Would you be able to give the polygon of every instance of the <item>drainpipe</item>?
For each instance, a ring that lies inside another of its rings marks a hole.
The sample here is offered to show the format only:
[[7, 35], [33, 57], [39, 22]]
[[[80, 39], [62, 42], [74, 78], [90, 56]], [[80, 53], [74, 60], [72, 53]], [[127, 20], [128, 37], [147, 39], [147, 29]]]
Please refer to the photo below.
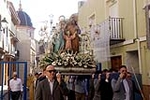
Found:
[[[141, 47], [140, 40], [138, 36], [138, 32], [137, 28], [138, 30], [137, 25], [137, 13], [136, 15], [137, 11], [137, 7], [136, 3], [137, 5], [136, 0], [133, 0], [133, 9], [134, 23], [134, 39], [137, 43], [138, 52], [139, 60], [139, 74], [142, 74], [142, 65], [141, 52]], [[135, 77], [138, 84], [138, 87], [141, 91], [141, 88], [138, 81], [137, 77]], [[145, 97], [142, 91], [141, 94], [144, 100], [145, 100]], [[133, 71], [135, 70], [133, 69], [132, 69]], [[132, 66], [132, 68], [133, 68], [133, 67]], [[134, 74], [135, 74], [135, 73], [134, 72]]]
[[138, 36], [137, 25], [137, 7], [136, 3], [137, 5], [136, 0], [133, 0], [133, 9], [134, 23], [134, 38], [137, 43], [138, 52], [139, 60], [139, 73], [142, 74], [142, 64], [141, 53], [141, 49], [140, 40]]

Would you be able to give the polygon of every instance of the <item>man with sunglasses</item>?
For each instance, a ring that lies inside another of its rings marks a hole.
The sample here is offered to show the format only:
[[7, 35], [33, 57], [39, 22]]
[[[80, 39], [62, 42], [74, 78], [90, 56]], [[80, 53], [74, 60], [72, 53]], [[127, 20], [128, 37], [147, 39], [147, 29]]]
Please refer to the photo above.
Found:
[[125, 65], [121, 65], [123, 66], [120, 66], [119, 71], [120, 75], [119, 75], [118, 79], [113, 78], [111, 82], [112, 87], [113, 91], [114, 95], [113, 93], [113, 100], [133, 100], [133, 84], [131, 79], [127, 78], [127, 69]]
[[65, 83], [64, 82], [63, 80], [62, 82], [61, 75], [62, 74], [58, 73], [56, 75], [56, 71], [54, 67], [55, 66], [49, 65], [46, 68], [46, 78], [39, 83], [36, 89], [36, 95], [35, 100], [64, 100], [63, 96], [68, 94], [68, 90]]

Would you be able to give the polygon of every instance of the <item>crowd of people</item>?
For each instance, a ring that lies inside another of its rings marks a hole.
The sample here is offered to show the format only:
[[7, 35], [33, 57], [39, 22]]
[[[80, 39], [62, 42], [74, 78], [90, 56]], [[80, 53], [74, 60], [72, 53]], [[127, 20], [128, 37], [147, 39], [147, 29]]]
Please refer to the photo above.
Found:
[[[119, 70], [118, 71], [110, 70], [105, 69], [101, 72], [92, 73], [91, 76], [77, 75], [61, 75], [61, 73], [56, 71], [54, 66], [50, 65], [47, 65], [43, 70], [43, 72], [37, 73], [33, 75], [29, 75], [27, 81], [27, 86], [29, 90], [29, 100], [142, 100], [142, 95], [141, 98], [135, 99], [135, 93], [138, 93], [140, 96], [142, 92], [135, 84], [135, 80], [134, 82], [132, 78], [132, 73], [128, 72], [126, 66], [120, 66]], [[18, 78], [16, 73], [14, 73], [12, 78], [9, 82], [9, 89], [11, 92], [12, 96], [12, 100], [19, 100], [19, 96], [21, 95], [22, 89], [22, 83], [20, 79]]]
[[[34, 90], [35, 95], [33, 100], [135, 100], [135, 93], [137, 93], [140, 95], [141, 95], [141, 91], [135, 84], [135, 83], [132, 78], [132, 74], [129, 72], [127, 70], [126, 66], [120, 66], [119, 71], [109, 70], [105, 69], [101, 72], [96, 73], [92, 73], [91, 76], [77, 75], [61, 75], [61, 73], [56, 71], [54, 66], [50, 65], [48, 65], [43, 71], [42, 73], [38, 74], [37, 73], [34, 75], [37, 75], [36, 79], [34, 83]], [[139, 100], [143, 99], [141, 98], [139, 98]]]
[[89, 100], [138, 100], [142, 100], [142, 97], [141, 97], [137, 99], [137, 98], [135, 99], [135, 93], [139, 93], [137, 94], [141, 95], [141, 90], [137, 88], [134, 82], [131, 77], [132, 74], [129, 72], [127, 72], [127, 70], [126, 66], [122, 65], [124, 66], [120, 66], [119, 71], [112, 71], [112, 70], [110, 71], [106, 69], [102, 71], [103, 72], [98, 74], [98, 78], [96, 79], [94, 78], [95, 74], [92, 75], [92, 78], [90, 82], [91, 86], [90, 84]]

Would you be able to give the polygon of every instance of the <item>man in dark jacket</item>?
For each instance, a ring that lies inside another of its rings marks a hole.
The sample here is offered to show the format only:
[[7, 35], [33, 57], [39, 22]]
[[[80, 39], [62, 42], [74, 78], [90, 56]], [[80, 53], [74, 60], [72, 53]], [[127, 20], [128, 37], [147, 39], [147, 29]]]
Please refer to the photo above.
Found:
[[100, 85], [101, 83], [100, 87], [101, 95], [101, 100], [112, 100], [113, 95], [113, 91], [111, 85], [110, 72], [106, 72], [105, 74], [105, 78], [103, 79], [101, 79]]
[[54, 67], [55, 66], [49, 65], [46, 68], [46, 78], [41, 81], [40, 82], [37, 87], [36, 90], [36, 95], [35, 99], [38, 100], [64, 100], [63, 96], [68, 94], [68, 90], [65, 83], [64, 82], [63, 80], [62, 82], [61, 75], [60, 73], [57, 73], [57, 78], [56, 75], [56, 71]]
[[93, 100], [94, 94], [95, 93], [94, 82], [95, 74], [93, 72], [91, 78], [89, 81], [89, 89], [88, 100]]

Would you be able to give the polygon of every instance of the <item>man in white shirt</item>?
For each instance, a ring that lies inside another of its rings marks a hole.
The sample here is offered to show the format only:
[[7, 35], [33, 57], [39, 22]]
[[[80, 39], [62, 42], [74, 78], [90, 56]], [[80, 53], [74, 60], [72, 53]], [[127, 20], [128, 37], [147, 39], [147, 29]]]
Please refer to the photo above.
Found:
[[19, 100], [19, 98], [21, 94], [21, 93], [23, 90], [22, 86], [22, 82], [20, 78], [17, 78], [17, 73], [15, 72], [13, 73], [13, 77], [9, 82], [9, 88], [11, 92], [11, 96], [12, 100]]

